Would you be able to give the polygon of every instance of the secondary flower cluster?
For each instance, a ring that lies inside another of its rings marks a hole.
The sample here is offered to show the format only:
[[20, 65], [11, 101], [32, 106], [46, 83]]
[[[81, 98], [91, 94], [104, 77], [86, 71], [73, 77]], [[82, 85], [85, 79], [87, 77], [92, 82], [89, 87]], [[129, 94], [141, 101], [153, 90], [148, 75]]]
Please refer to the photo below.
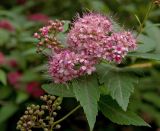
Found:
[[63, 22], [57, 20], [53, 21], [51, 19], [48, 23], [48, 25], [43, 27], [39, 29], [39, 33], [35, 32], [37, 33], [34, 33], [34, 37], [40, 40], [40, 41], [37, 46], [38, 48], [39, 53], [42, 49], [42, 47], [48, 48], [52, 49], [51, 48], [55, 49], [60, 48], [59, 45], [60, 47], [60, 43], [56, 38], [57, 33], [62, 32], [63, 30]]
[[[90, 14], [86, 14], [82, 17], [78, 17], [72, 25], [71, 29], [67, 35], [67, 47], [59, 50], [59, 52], [55, 52], [55, 48], [49, 44], [50, 48], [54, 50], [54, 54], [50, 57], [48, 66], [49, 70], [48, 70], [50, 75], [51, 75], [55, 83], [64, 83], [75, 78], [85, 74], [90, 74], [94, 71], [96, 70], [95, 65], [102, 59], [104, 59], [110, 62], [114, 62], [119, 64], [126, 55], [128, 51], [131, 51], [136, 49], [136, 41], [131, 32], [128, 31], [116, 32], [113, 29], [113, 24], [109, 18], [100, 14], [94, 13], [88, 13]], [[43, 37], [48, 38], [48, 27], [44, 27], [40, 29], [41, 34], [35, 34], [36, 37], [39, 38]], [[59, 26], [55, 25], [57, 28], [53, 28], [55, 29], [60, 28], [59, 32], [61, 31], [63, 24], [62, 26], [62, 23], [60, 27]], [[51, 35], [54, 36], [56, 35]]]

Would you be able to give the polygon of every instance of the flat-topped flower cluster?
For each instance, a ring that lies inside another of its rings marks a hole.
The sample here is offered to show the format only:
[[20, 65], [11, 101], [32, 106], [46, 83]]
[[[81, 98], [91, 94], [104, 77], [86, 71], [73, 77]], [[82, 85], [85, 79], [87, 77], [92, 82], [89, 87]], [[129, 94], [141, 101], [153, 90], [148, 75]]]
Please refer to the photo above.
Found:
[[[57, 42], [55, 33], [63, 31], [63, 23], [56, 21], [50, 21], [49, 25], [40, 29], [41, 34], [35, 33], [36, 38], [40, 39], [43, 37], [45, 42], [54, 52], [52, 56], [49, 57], [48, 72], [52, 77], [55, 83], [64, 83], [68, 81], [83, 75], [86, 74], [92, 74], [96, 70], [95, 65], [102, 59], [106, 60], [110, 62], [121, 63], [123, 59], [129, 51], [132, 51], [136, 49], [136, 40], [131, 32], [127, 31], [115, 32], [113, 29], [113, 24], [110, 19], [110, 18], [100, 14], [94, 13], [90, 13], [83, 15], [83, 17], [78, 17], [72, 25], [71, 29], [67, 35], [67, 47], [63, 48], [59, 47], [60, 42]], [[43, 45], [41, 40], [40, 42], [42, 46]], [[57, 47], [59, 48], [57, 52]]]

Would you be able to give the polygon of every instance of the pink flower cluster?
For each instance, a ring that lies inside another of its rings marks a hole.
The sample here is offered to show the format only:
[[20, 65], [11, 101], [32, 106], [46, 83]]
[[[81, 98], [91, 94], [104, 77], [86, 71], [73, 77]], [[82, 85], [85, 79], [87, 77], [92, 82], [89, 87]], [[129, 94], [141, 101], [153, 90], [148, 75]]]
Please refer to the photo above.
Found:
[[91, 74], [94, 70], [95, 72], [95, 68], [94, 66], [96, 62], [96, 60], [89, 60], [92, 59], [84, 54], [76, 54], [75, 52], [68, 50], [64, 50], [58, 54], [52, 55], [49, 61], [49, 72], [52, 77], [53, 78], [55, 83], [63, 83], [67, 81], [72, 80], [72, 79], [82, 75], [86, 73], [89, 74]]
[[[58, 52], [54, 52], [53, 56], [50, 57], [48, 66], [49, 70], [49, 73], [52, 77], [55, 83], [64, 83], [68, 81], [83, 75], [86, 74], [90, 74], [96, 70], [95, 65], [102, 59], [104, 59], [108, 61], [117, 63], [121, 63], [122, 59], [126, 56], [127, 52], [136, 49], [136, 41], [131, 32], [126, 31], [118, 32], [114, 32], [113, 27], [112, 29], [113, 24], [109, 18], [100, 14], [94, 13], [90, 13], [88, 14], [87, 14], [82, 17], [78, 17], [73, 24], [72, 27], [67, 36], [67, 42], [68, 46], [66, 48], [62, 49]], [[42, 36], [47, 37], [48, 33], [48, 27], [44, 27], [40, 29], [41, 34], [40, 35], [36, 34], [34, 35], [38, 38]], [[56, 27], [58, 27], [57, 24]]]
[[99, 14], [88, 14], [81, 18], [79, 18], [74, 22], [73, 26], [68, 35], [68, 44], [73, 47], [76, 47], [78, 51], [79, 50], [90, 47], [93, 45], [98, 44], [103, 44], [103, 39], [106, 38], [106, 34], [110, 32], [112, 29], [112, 25], [109, 19], [106, 17]]
[[68, 41], [67, 41], [70, 47], [76, 49], [76, 51], [81, 52], [81, 51], [86, 52], [86, 55], [90, 55], [91, 57], [100, 58], [104, 59], [108, 61], [113, 61], [120, 64], [125, 55], [126, 57], [127, 52], [130, 51], [134, 50], [136, 47], [136, 41], [130, 32], [125, 31], [123, 32], [114, 32], [112, 28], [112, 23], [109, 18], [99, 14], [95, 14], [91, 13], [93, 14], [88, 14], [81, 18], [79, 18], [74, 23], [72, 28], [68, 34]]

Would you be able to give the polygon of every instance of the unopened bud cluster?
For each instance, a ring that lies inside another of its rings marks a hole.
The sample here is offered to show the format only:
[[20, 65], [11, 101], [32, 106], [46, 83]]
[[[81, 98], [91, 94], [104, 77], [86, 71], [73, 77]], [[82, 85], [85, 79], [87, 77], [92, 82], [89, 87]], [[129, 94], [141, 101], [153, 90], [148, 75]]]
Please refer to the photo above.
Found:
[[32, 104], [32, 105], [27, 107], [26, 112], [25, 110], [24, 114], [20, 119], [17, 124], [17, 129], [23, 131], [32, 131], [33, 128], [41, 128], [45, 131], [49, 131], [55, 129], [59, 129], [61, 126], [58, 124], [54, 124], [55, 120], [56, 115], [57, 117], [57, 113], [56, 111], [61, 109], [60, 103], [61, 105], [62, 98], [58, 97], [57, 99], [55, 96], [47, 95], [43, 95], [45, 96], [41, 96], [41, 100], [45, 102], [45, 104], [40, 106], [41, 105], [36, 105]]
[[154, 4], [158, 5], [159, 7], [160, 5], [160, 0], [154, 0]]
[[[48, 70], [49, 74], [51, 75], [55, 83], [66, 83], [66, 82], [83, 75], [87, 74], [91, 74], [96, 70], [95, 65], [97, 64], [103, 59], [110, 62], [121, 63], [123, 59], [127, 54], [130, 50], [131, 51], [135, 50], [137, 46], [136, 44], [136, 40], [132, 34], [131, 32], [127, 31], [115, 32], [113, 28], [113, 24], [110, 18], [100, 14], [94, 13], [89, 13], [84, 15], [82, 16], [84, 17], [78, 17], [72, 25], [71, 29], [67, 35], [67, 46], [62, 49], [57, 46], [56, 50], [58, 50], [59, 51], [55, 51], [55, 46], [51, 46], [50, 41], [54, 41], [56, 39], [54, 33], [51, 35], [55, 37], [48, 40], [47, 38], [46, 42], [49, 46], [47, 47], [50, 48], [54, 51], [50, 57], [49, 55]], [[48, 32], [48, 27], [44, 27], [40, 29], [41, 35], [39, 35], [35, 34], [37, 38], [41, 38], [41, 36], [48, 38]], [[64, 24], [55, 24], [59, 30], [57, 31], [61, 31], [62, 27], [61, 26]], [[53, 28], [56, 29], [56, 27]]]
[[39, 29], [39, 33], [35, 32], [37, 33], [34, 33], [34, 37], [38, 39], [39, 39], [39, 43], [37, 45], [38, 49], [37, 47], [37, 52], [41, 52], [43, 48], [48, 48], [52, 49], [50, 48], [57, 49], [59, 46], [59, 49], [61, 45], [60, 43], [56, 38], [56, 36], [58, 33], [63, 31], [63, 24], [65, 24], [61, 21], [57, 20], [53, 21], [51, 19], [48, 23], [48, 25], [43, 27]]

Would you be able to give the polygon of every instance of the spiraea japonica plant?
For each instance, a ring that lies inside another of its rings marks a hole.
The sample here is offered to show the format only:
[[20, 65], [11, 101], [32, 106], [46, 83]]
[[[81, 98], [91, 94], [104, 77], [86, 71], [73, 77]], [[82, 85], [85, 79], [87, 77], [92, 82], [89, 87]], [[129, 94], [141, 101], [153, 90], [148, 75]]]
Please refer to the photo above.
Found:
[[[41, 87], [49, 94], [59, 96], [59, 98], [71, 97], [76, 98], [80, 105], [78, 105], [70, 112], [56, 123], [52, 122], [51, 127], [55, 126], [74, 112], [81, 107], [83, 108], [85, 114], [91, 131], [93, 130], [99, 110], [106, 117], [113, 122], [122, 125], [150, 126], [134, 112], [130, 106], [133, 103], [129, 101], [131, 94], [138, 83], [138, 70], [134, 68], [146, 66], [142, 64], [132, 65], [134, 61], [134, 57], [149, 59], [160, 60], [160, 56], [157, 54], [151, 51], [152, 49], [145, 48], [145, 42], [144, 45], [140, 45], [139, 35], [143, 32], [145, 22], [155, 1], [152, 1], [142, 23], [137, 15], [136, 17], [140, 25], [137, 34], [120, 27], [115, 23], [110, 16], [103, 15], [99, 13], [86, 13], [81, 16], [78, 15], [73, 22], [54, 20], [49, 21], [47, 25], [41, 28], [33, 36], [39, 40], [37, 47], [37, 52], [40, 53], [45, 54], [48, 60], [47, 65], [47, 71], [51, 79], [49, 84], [45, 84]], [[24, 119], [24, 115], [18, 124], [18, 129], [24, 128], [24, 125], [20, 125]], [[43, 130], [48, 130], [47, 126], [43, 126]], [[50, 128], [49, 130], [54, 130], [54, 128]], [[32, 106], [28, 108], [29, 110]]]

